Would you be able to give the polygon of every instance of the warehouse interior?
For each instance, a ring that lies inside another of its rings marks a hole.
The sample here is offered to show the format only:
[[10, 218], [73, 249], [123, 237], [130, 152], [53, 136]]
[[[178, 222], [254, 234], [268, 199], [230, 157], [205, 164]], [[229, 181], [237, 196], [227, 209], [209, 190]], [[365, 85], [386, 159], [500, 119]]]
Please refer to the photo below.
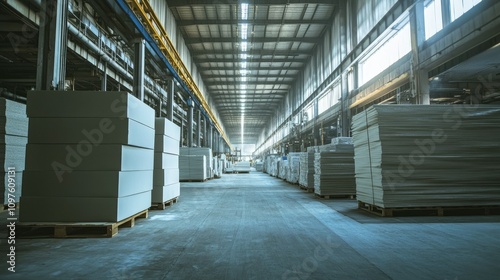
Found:
[[4, 172], [1, 251], [6, 257], [0, 276], [15, 279], [416, 279], [496, 279], [500, 273], [500, 182], [500, 2], [492, 0], [216, 0], [0, 0], [0, 130]]

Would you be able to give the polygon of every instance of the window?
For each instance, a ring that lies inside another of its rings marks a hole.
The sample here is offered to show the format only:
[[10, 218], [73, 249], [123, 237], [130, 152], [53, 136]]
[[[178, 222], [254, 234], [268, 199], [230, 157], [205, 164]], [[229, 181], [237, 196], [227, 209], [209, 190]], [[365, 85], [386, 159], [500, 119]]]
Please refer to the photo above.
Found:
[[361, 60], [359, 64], [359, 74], [358, 72], [359, 85], [362, 85], [369, 81], [411, 51], [410, 25], [407, 19], [406, 22], [393, 36], [388, 39], [371, 53]]
[[441, 0], [433, 0], [429, 1], [425, 1], [424, 11], [425, 33], [425, 39], [427, 40], [443, 28], [442, 15]]
[[450, 17], [451, 15], [451, 21], [455, 20], [464, 14], [469, 10], [476, 5], [482, 1], [480, 0], [450, 0], [450, 8], [451, 12]]

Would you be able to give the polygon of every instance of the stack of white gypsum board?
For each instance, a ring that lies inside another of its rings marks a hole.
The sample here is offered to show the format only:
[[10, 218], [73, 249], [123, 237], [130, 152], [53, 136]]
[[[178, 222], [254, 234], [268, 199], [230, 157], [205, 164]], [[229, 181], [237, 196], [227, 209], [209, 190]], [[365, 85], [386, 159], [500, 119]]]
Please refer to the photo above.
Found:
[[279, 171], [278, 178], [285, 180], [289, 171], [289, 166], [288, 159], [284, 159], [279, 162]]
[[314, 163], [315, 153], [311, 152], [302, 152], [300, 158], [300, 173], [299, 184], [309, 189], [313, 189], [314, 187]]
[[27, 113], [29, 118], [28, 141], [26, 156], [26, 169], [24, 174], [20, 213], [20, 220], [24, 222], [117, 222], [148, 209], [151, 205], [151, 194], [153, 183], [155, 111], [128, 92], [30, 91], [27, 100]]
[[500, 205], [500, 142], [500, 105], [375, 105], [354, 117], [352, 126], [355, 150], [357, 197], [359, 201], [385, 208], [410, 207], [482, 206], [493, 205]]
[[179, 167], [180, 171], [179, 176], [180, 181], [204, 181], [207, 179], [206, 158], [204, 155], [180, 155], [179, 160]]
[[314, 173], [314, 190], [317, 195], [353, 195], [356, 193], [354, 159], [354, 150], [353, 145], [339, 144], [341, 145], [328, 145], [328, 147], [319, 147], [321, 152], [315, 153]]
[[280, 157], [276, 157], [272, 160], [271, 167], [271, 172], [270, 174], [274, 177], [278, 177], [279, 173], [279, 168], [281, 159]]
[[251, 172], [250, 171], [250, 162], [248, 161], [240, 161], [235, 163], [233, 169], [234, 167], [234, 172], [245, 173]]
[[226, 164], [226, 160], [224, 159], [217, 159], [217, 172], [219, 175], [219, 177], [222, 177], [222, 173], [224, 173], [224, 168]]
[[255, 162], [255, 167], [256, 171], [260, 172], [264, 172], [263, 171], [264, 162], [260, 161], [256, 161], [258, 162]]
[[212, 162], [214, 163], [212, 164], [214, 177], [220, 178], [222, 174], [222, 165], [220, 164], [224, 163], [217, 157], [213, 157]]
[[181, 156], [186, 155], [204, 155], [205, 157], [206, 162], [204, 166], [205, 166], [206, 170], [205, 172], [206, 176], [207, 179], [212, 178], [213, 178], [213, 173], [212, 175], [213, 170], [212, 163], [212, 151], [210, 148], [200, 147], [181, 147], [180, 150], [180, 154]]
[[26, 105], [21, 103], [2, 98], [0, 98], [0, 160], [3, 167], [2, 176], [4, 183], [0, 193], [2, 204], [6, 205], [10, 203], [18, 203], [21, 195], [22, 185], [22, 176], [25, 165], [25, 156], [27, 140], [28, 126], [28, 119], [26, 113]]
[[294, 184], [298, 183], [299, 179], [300, 165], [300, 155], [301, 153], [296, 152], [292, 152], [288, 154], [287, 158], [289, 166], [288, 172], [287, 174], [286, 181], [290, 182], [290, 183]]
[[179, 169], [179, 157], [180, 135], [180, 127], [169, 120], [165, 118], [156, 118], [155, 123], [155, 143], [154, 166], [154, 171], [152, 197], [152, 203], [156, 204], [166, 202], [180, 196]]
[[308, 153], [304, 152], [300, 154], [300, 159], [299, 178], [299, 185], [304, 186], [308, 185], [307, 184], [307, 175], [308, 169], [307, 158], [307, 154]]

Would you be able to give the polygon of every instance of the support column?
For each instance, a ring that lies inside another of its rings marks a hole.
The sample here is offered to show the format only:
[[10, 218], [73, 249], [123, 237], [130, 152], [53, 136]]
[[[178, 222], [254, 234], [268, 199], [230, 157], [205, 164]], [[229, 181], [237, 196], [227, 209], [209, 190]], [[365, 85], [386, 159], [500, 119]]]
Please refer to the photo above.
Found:
[[208, 147], [212, 149], [213, 151], [213, 125], [209, 124], [209, 131], [207, 139], [208, 139]]
[[201, 147], [201, 111], [202, 110], [198, 109], [196, 114], [197, 120], [196, 138], [196, 145], [199, 147]]
[[411, 94], [413, 98], [412, 102], [419, 104], [430, 104], [429, 79], [427, 70], [419, 67], [420, 60], [419, 59], [419, 50], [425, 41], [424, 5], [422, 1], [417, 1], [410, 11], [410, 22], [412, 55], [411, 66], [410, 84]]
[[320, 125], [321, 124], [317, 123], [319, 109], [318, 111], [318, 100], [316, 97], [313, 102], [313, 115], [314, 121], [313, 119], [314, 124], [313, 129], [314, 145], [316, 146], [320, 145], [320, 135], [319, 131], [320, 129]]
[[192, 99], [190, 97], [187, 101], [188, 109], [187, 132], [187, 146], [189, 147], [193, 147], [193, 124], [194, 104]]
[[162, 113], [163, 101], [161, 97], [158, 100], [158, 102], [156, 110], [156, 116], [158, 117], [162, 117]]
[[49, 90], [53, 89], [63, 91], [65, 83], [67, 52], [67, 26], [68, 0], [48, 0], [42, 2], [40, 15], [37, 68], [36, 85], [36, 90]]
[[340, 119], [341, 129], [340, 127], [341, 136], [347, 137], [350, 133], [349, 110], [348, 98], [349, 94], [349, 84], [348, 73], [346, 72], [341, 74], [341, 114]]
[[[357, 29], [348, 39], [348, 31], [353, 31], [357, 26], [357, 21], [354, 17], [356, 16], [356, 12], [351, 11], [356, 8], [356, 2], [352, 3], [348, 6], [347, 1], [340, 1], [339, 13], [340, 31], [340, 43], [341, 57], [347, 56], [347, 51], [351, 46], [355, 46], [357, 43]], [[350, 89], [356, 88], [355, 82], [356, 76], [356, 65], [352, 65], [354, 66], [341, 74], [341, 104], [340, 121], [338, 121], [341, 129], [337, 128], [337, 135], [340, 131], [341, 136], [349, 136], [350, 132], [349, 106], [348, 102], [349, 102], [348, 98]], [[350, 83], [349, 76], [353, 77], [351, 85]]]
[[134, 44], [134, 64], [133, 87], [133, 92], [136, 97], [142, 101], [144, 101], [144, 84], [145, 50], [145, 46], [144, 39], [138, 39]]
[[204, 147], [209, 147], [208, 140], [208, 126], [207, 128], [208, 122], [208, 118], [205, 117], [204, 120], [204, 127], [203, 125], [204, 129], [203, 136]]
[[181, 117], [180, 132], [180, 146], [183, 147], [184, 145], [184, 122], [182, 118]]
[[172, 79], [170, 79], [168, 83], [167, 98], [167, 114], [166, 118], [171, 121], [173, 121], [174, 107], [175, 87], [175, 82], [172, 77]]
[[103, 65], [103, 74], [101, 80], [101, 91], [106, 91], [107, 89], [107, 62], [104, 62]]

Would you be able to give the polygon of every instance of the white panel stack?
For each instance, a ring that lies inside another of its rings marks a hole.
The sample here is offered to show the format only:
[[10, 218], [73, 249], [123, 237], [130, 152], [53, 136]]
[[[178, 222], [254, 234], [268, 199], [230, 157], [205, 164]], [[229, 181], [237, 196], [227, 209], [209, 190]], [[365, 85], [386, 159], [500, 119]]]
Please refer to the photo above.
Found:
[[475, 206], [500, 205], [500, 106], [426, 105], [376, 105], [353, 117], [353, 134], [355, 150], [357, 197], [359, 201], [385, 208], [408, 207]]
[[213, 171], [214, 177], [219, 178], [221, 178], [222, 174], [222, 172], [224, 164], [224, 160], [222, 160], [216, 157], [213, 157], [212, 163], [213, 161], [212, 167], [213, 165]]
[[180, 128], [172, 122], [165, 118], [156, 118], [155, 125], [155, 143], [154, 166], [154, 171], [152, 197], [152, 204], [164, 203], [180, 196], [179, 169], [179, 160]]
[[[198, 147], [181, 147], [180, 150], [180, 156], [196, 155], [201, 156], [205, 156], [205, 161], [206, 161], [204, 165], [206, 169], [205, 173], [206, 179], [213, 178], [212, 154], [212, 150], [210, 148]], [[183, 168], [181, 166], [180, 172], [182, 173], [183, 172]], [[200, 172], [196, 172], [197, 174], [201, 174]]]
[[289, 171], [289, 167], [288, 160], [286, 159], [278, 162], [278, 170], [279, 168], [278, 178], [285, 180]]
[[293, 152], [289, 153], [287, 158], [288, 160], [289, 167], [288, 172], [285, 180], [293, 184], [297, 184], [299, 180], [300, 164], [300, 154], [302, 153]]
[[305, 152], [300, 154], [300, 171], [299, 184], [309, 190], [310, 189], [314, 189], [314, 160], [315, 154], [312, 152]]
[[314, 192], [319, 195], [325, 196], [336, 195], [353, 195], [356, 193], [354, 159], [354, 148], [352, 144], [341, 144], [335, 145], [331, 144], [318, 147], [320, 152], [315, 153], [314, 170]]
[[117, 222], [149, 208], [151, 204], [151, 193], [153, 182], [154, 142], [154, 110], [149, 107], [133, 96], [125, 92], [77, 92], [33, 91], [28, 93], [27, 113], [30, 118], [23, 193], [19, 219], [24, 222]]
[[[8, 204], [8, 194], [11, 194], [11, 198], [18, 202], [21, 195], [22, 185], [22, 176], [25, 165], [25, 156], [27, 140], [28, 126], [28, 119], [26, 113], [26, 105], [2, 98], [0, 98], [0, 160], [3, 167], [2, 176], [4, 183], [2, 188], [0, 191], [1, 200], [5, 205]], [[15, 171], [14, 182], [15, 187], [13, 192], [8, 192], [8, 184], [9, 178], [8, 173], [9, 169]]]
[[259, 161], [255, 163], [255, 167], [256, 171], [261, 172], [263, 172], [264, 164], [264, 162]]
[[238, 161], [240, 162], [236, 162], [233, 167], [234, 172], [245, 173], [249, 173], [250, 171], [250, 163], [247, 161]]
[[180, 170], [179, 177], [180, 181], [205, 181], [207, 178], [206, 157], [203, 155], [180, 155], [179, 160], [179, 172]]

